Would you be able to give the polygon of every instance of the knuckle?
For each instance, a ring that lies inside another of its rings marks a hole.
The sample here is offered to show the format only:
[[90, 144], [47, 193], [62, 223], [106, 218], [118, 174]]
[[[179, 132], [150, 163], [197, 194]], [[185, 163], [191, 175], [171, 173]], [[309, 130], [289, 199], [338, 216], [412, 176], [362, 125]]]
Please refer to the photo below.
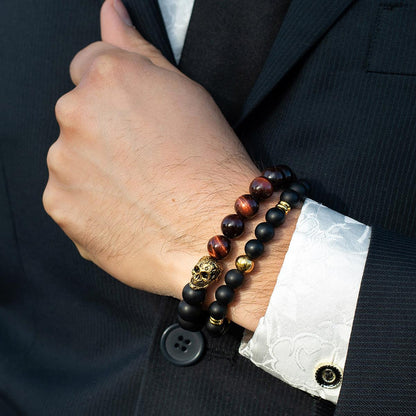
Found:
[[49, 171], [55, 171], [61, 166], [64, 164], [64, 159], [63, 157], [64, 155], [59, 144], [59, 140], [52, 144], [48, 151], [46, 159], [47, 164]]
[[50, 213], [53, 206], [52, 199], [52, 197], [49, 184], [47, 185], [43, 193], [42, 198], [42, 204], [45, 210], [48, 214]]
[[75, 120], [79, 117], [80, 113], [79, 108], [77, 101], [72, 93], [67, 93], [58, 99], [55, 106], [55, 115], [57, 120], [61, 127], [73, 124]]
[[43, 193], [42, 198], [42, 203], [45, 210], [47, 214], [53, 218], [55, 222], [62, 219], [62, 212], [59, 208], [59, 198], [55, 189], [48, 183]]
[[45, 211], [53, 220], [58, 226], [64, 230], [66, 230], [70, 220], [67, 210], [63, 209], [59, 202], [59, 197], [55, 191], [46, 187], [42, 197], [42, 203]]
[[89, 74], [90, 79], [97, 80], [105, 79], [109, 77], [113, 77], [114, 75], [118, 74], [122, 66], [121, 58], [114, 53], [107, 52], [107, 53], [96, 56], [93, 60], [90, 67]]

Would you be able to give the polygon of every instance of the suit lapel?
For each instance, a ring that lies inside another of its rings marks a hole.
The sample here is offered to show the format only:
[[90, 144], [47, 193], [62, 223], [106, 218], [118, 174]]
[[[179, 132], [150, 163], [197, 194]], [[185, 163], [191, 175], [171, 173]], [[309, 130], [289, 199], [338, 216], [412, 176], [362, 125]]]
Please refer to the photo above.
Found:
[[162, 15], [161, 14], [157, 0], [131, 0], [126, 2], [126, 7], [132, 11], [133, 22], [141, 34], [151, 43], [159, 49], [162, 53], [172, 64], [176, 65], [171, 48], [165, 27]]
[[237, 127], [268, 94], [284, 76], [296, 63], [323, 35], [341, 14], [354, 0], [292, 0], [292, 2], [263, 68], [243, 107], [242, 115], [237, 123]]

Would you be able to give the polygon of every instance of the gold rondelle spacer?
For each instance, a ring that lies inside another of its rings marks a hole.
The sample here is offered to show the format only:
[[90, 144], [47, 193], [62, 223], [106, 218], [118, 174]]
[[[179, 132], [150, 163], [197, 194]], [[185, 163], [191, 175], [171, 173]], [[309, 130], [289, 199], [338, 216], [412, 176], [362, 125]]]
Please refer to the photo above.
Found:
[[236, 258], [235, 264], [237, 269], [241, 272], [245, 273], [249, 273], [253, 270], [254, 266], [254, 261], [250, 259], [247, 255], [241, 255]]
[[224, 320], [225, 319], [216, 319], [211, 316], [210, 315], [209, 322], [212, 324], [217, 326], [221, 326], [223, 324]]
[[283, 201], [279, 201], [278, 205], [277, 203], [277, 208], [279, 208], [285, 212], [285, 216], [286, 215], [290, 212], [291, 208], [291, 207], [287, 202]]

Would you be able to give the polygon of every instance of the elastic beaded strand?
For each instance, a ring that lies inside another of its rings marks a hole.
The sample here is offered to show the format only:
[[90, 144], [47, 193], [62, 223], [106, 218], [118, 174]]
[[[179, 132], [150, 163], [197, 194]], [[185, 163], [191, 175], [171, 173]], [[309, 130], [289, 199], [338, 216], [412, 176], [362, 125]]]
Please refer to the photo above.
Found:
[[[299, 202], [304, 200], [307, 192], [310, 188], [307, 182], [303, 181], [292, 184], [290, 188], [282, 192], [280, 200], [276, 206], [276, 208], [272, 208], [267, 211], [265, 216], [266, 222], [261, 223], [256, 227], [255, 234], [257, 238], [248, 241], [245, 246], [245, 255], [238, 256], [235, 262], [237, 269], [233, 269], [227, 272], [225, 278], [226, 285], [220, 286], [215, 293], [216, 300], [210, 305], [209, 310], [210, 316], [206, 328], [212, 336], [219, 336], [225, 333], [226, 329], [224, 321], [228, 304], [231, 303], [234, 297], [234, 289], [238, 288], [243, 282], [243, 277], [245, 273], [250, 273], [254, 268], [254, 263], [253, 259], [260, 257], [263, 253], [264, 249], [264, 242], [270, 241], [274, 235], [274, 228], [283, 224], [286, 216], [290, 211], [292, 207], [288, 200], [298, 207]], [[219, 312], [217, 305], [225, 306]]]

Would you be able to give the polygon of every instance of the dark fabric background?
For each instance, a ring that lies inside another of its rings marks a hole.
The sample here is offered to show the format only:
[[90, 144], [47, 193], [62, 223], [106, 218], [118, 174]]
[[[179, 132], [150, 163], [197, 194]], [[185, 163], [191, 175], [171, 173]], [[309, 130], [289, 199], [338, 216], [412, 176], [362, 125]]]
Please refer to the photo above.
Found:
[[195, 0], [179, 65], [180, 70], [209, 90], [229, 122], [235, 122], [239, 117], [243, 104], [255, 82], [277, 34], [289, 6], [291, 0], [264, 0], [256, 3], [251, 0]]
[[[174, 321], [176, 301], [129, 289], [79, 257], [73, 245], [43, 211], [41, 197], [47, 178], [45, 159], [48, 148], [60, 133], [52, 112], [57, 98], [72, 88], [68, 74], [69, 63], [78, 50], [99, 38], [99, 0], [58, 2], [49, 0], [39, 2], [3, 0], [0, 24], [0, 414], [39, 415], [226, 415], [332, 415], [335, 407], [287, 385], [260, 370], [237, 353], [242, 329], [236, 327], [221, 340], [209, 340], [205, 359], [191, 368], [179, 368], [165, 362], [159, 351], [159, 337], [167, 325]], [[415, 234], [416, 171], [415, 167], [416, 35], [416, 9], [412, 2], [384, 4], [371, 0], [293, 0], [261, 74], [243, 107], [236, 129], [251, 156], [260, 167], [284, 162], [312, 182], [314, 199], [367, 224], [376, 225], [361, 289], [337, 415], [414, 415], [416, 291], [415, 278], [416, 263]], [[128, 0], [127, 5], [137, 27], [172, 59], [155, 3], [137, 0]]]

